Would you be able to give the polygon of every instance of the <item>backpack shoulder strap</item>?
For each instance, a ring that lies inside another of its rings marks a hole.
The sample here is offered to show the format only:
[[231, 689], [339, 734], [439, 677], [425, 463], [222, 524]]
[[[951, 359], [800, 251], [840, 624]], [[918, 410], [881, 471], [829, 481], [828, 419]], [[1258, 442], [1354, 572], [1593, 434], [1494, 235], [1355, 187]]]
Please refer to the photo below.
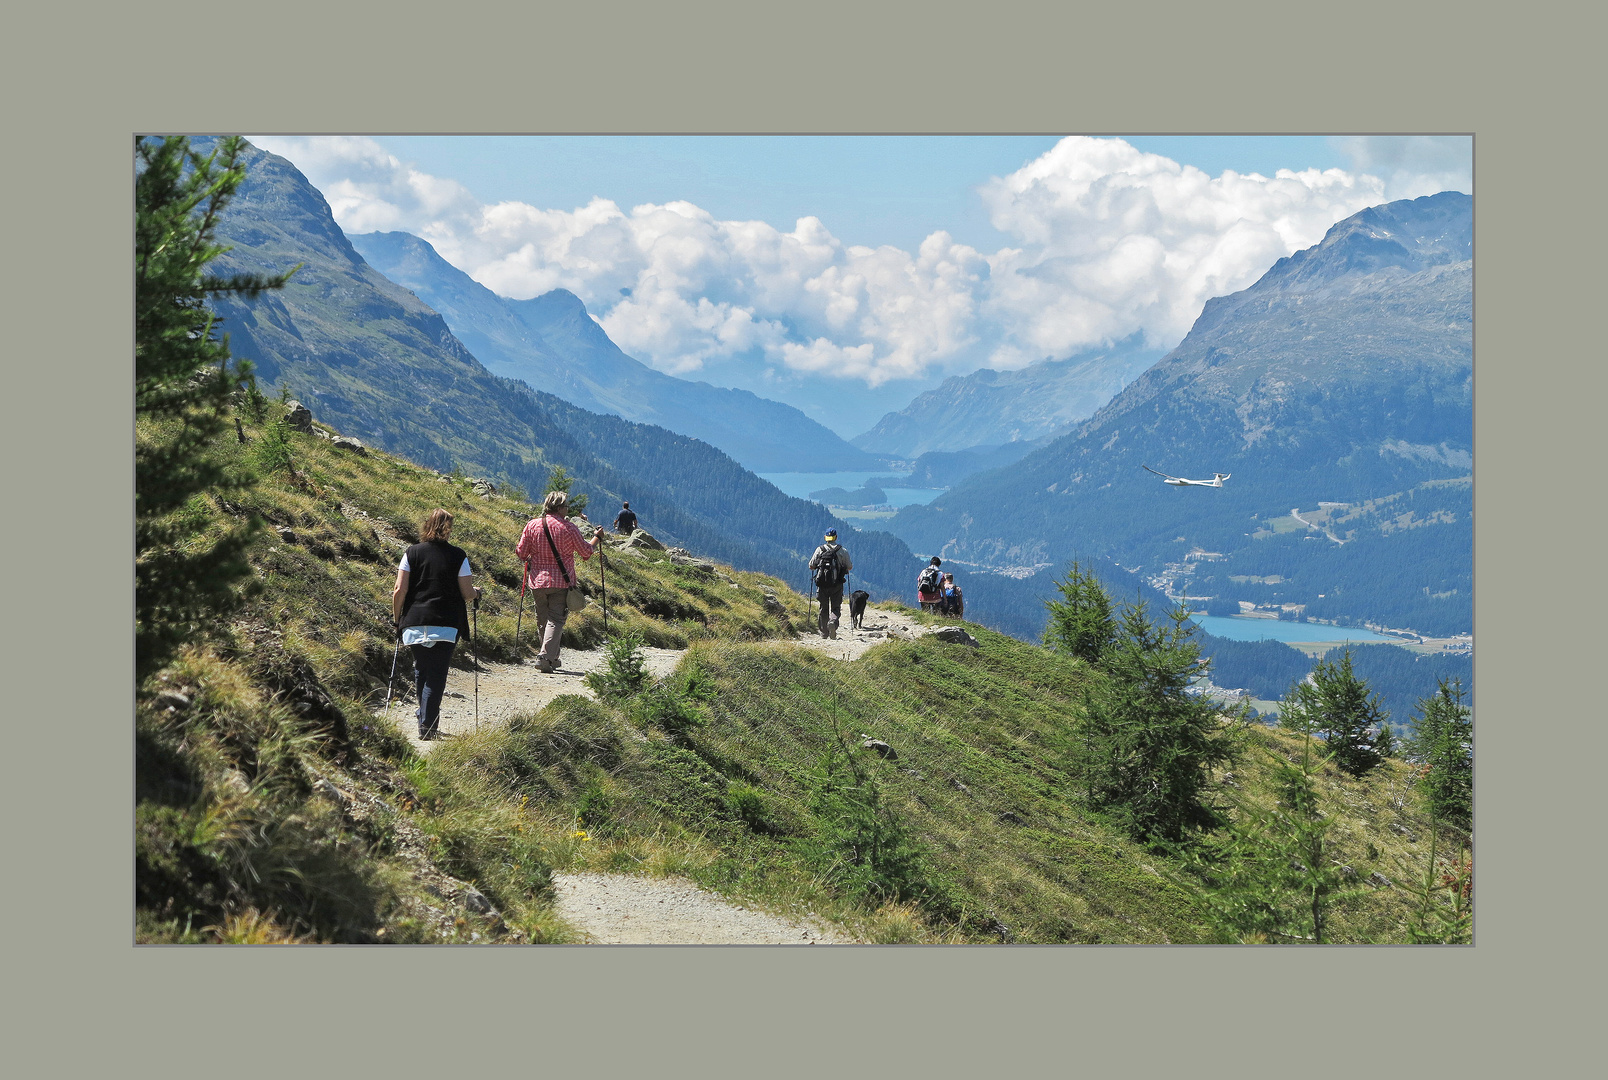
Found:
[[568, 574], [564, 567], [561, 556], [551, 536], [545, 517], [542, 522], [543, 531], [549, 546], [553, 553], [566, 588], [573, 587]]

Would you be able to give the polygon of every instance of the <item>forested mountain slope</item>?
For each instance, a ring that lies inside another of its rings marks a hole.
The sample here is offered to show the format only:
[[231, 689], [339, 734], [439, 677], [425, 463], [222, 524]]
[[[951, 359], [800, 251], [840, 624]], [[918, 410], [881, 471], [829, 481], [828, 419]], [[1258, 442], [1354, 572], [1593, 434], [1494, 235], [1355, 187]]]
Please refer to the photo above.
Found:
[[879, 468], [881, 460], [853, 446], [795, 408], [748, 392], [680, 379], [655, 370], [621, 351], [587, 312], [579, 297], [561, 289], [523, 301], [498, 296], [440, 257], [426, 241], [405, 232], [358, 234], [349, 238], [357, 252], [389, 278], [407, 287], [443, 316], [453, 332], [490, 371], [553, 394], [582, 408], [659, 426], [710, 443], [754, 471], [790, 471], [805, 459], [818, 471]]
[[225, 299], [215, 305], [237, 356], [252, 360], [265, 383], [287, 383], [317, 418], [355, 436], [428, 465], [503, 478], [539, 495], [551, 466], [562, 465], [577, 477], [577, 489], [598, 499], [599, 519], [610, 519], [620, 500], [629, 500], [654, 535], [746, 569], [764, 570], [804, 586], [804, 563], [828, 527], [838, 527], [855, 558], [855, 582], [880, 595], [906, 591], [919, 565], [902, 543], [887, 533], [856, 533], [817, 504], [786, 496], [707, 443], [658, 428], [594, 413], [490, 372], [462, 345], [438, 313], [370, 266], [341, 233], [321, 195], [285, 160], [253, 148], [247, 151], [248, 178], [221, 220], [219, 236], [235, 247], [216, 262], [220, 272], [271, 272], [302, 264], [286, 289], [248, 301]]
[[[1320, 244], [1280, 261], [1248, 290], [1210, 301], [1184, 341], [1078, 429], [1004, 469], [971, 476], [930, 505], [906, 507], [890, 526], [911, 545], [988, 567], [1053, 567], [1076, 553], [1099, 554], [1152, 574], [1196, 549], [1227, 554], [1245, 576], [1301, 578], [1311, 613], [1339, 620], [1375, 620], [1437, 634], [1471, 629], [1472, 407], [1472, 221], [1470, 196], [1449, 192], [1372, 208], [1336, 224]], [[1355, 513], [1348, 535], [1272, 527], [1292, 511]], [[1221, 490], [1165, 487], [1142, 464], [1176, 475], [1208, 479], [1215, 470], [1233, 475]], [[1415, 503], [1406, 522], [1368, 510], [1393, 500]]]

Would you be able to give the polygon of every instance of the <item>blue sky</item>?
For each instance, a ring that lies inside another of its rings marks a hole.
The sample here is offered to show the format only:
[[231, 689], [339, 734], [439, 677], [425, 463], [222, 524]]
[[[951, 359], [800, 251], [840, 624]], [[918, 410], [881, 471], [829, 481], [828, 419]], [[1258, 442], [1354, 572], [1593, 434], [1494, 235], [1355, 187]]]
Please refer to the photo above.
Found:
[[850, 437], [949, 376], [1089, 354], [1123, 343], [1159, 355], [1180, 342], [1208, 299], [1248, 287], [1278, 259], [1317, 242], [1332, 224], [1372, 204], [1472, 186], [1472, 139], [1429, 136], [256, 136], [252, 141], [291, 160], [322, 192], [346, 232], [403, 231], [424, 238], [449, 262], [500, 295], [520, 300], [560, 288], [574, 292], [622, 350], [666, 373], [749, 390], [796, 406]]
[[[428, 173], [457, 179], [484, 202], [518, 201], [569, 211], [600, 195], [626, 208], [646, 203], [693, 202], [723, 220], [763, 220], [782, 228], [805, 216], [817, 216], [845, 243], [915, 249], [932, 230], [945, 229], [960, 242], [991, 251], [1009, 240], [992, 226], [976, 188], [990, 177], [1007, 175], [1053, 148], [1058, 135], [910, 136], [498, 136], [375, 136], [387, 151]], [[1227, 169], [1271, 176], [1279, 169], [1346, 168], [1350, 162], [1326, 136], [1125, 136], [1136, 149], [1164, 155], [1215, 177]]]

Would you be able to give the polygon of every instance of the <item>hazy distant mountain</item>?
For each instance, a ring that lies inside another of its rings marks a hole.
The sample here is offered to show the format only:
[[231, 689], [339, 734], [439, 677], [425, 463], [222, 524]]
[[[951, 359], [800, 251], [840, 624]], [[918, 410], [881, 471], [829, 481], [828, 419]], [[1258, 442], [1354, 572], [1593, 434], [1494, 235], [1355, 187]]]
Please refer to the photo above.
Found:
[[755, 471], [791, 471], [808, 461], [811, 471], [876, 469], [882, 463], [791, 406], [739, 390], [680, 379], [655, 370], [622, 352], [587, 312], [580, 298], [562, 289], [520, 302], [500, 297], [440, 257], [426, 241], [405, 232], [358, 234], [349, 239], [366, 260], [391, 279], [407, 287], [443, 316], [455, 334], [489, 370], [553, 394], [580, 407], [662, 427], [712, 444]]
[[905, 409], [885, 415], [874, 427], [851, 440], [857, 446], [873, 452], [912, 458], [930, 451], [950, 451], [1041, 439], [1064, 433], [1073, 423], [1086, 419], [1121, 390], [1125, 383], [1150, 366], [1161, 353], [1131, 344], [1122, 347], [1086, 353], [1066, 359], [1042, 361], [1019, 370], [1002, 372], [987, 368], [945, 380], [940, 386], [917, 396]]
[[999, 447], [977, 446], [958, 451], [929, 451], [920, 455], [911, 464], [911, 474], [906, 483], [914, 488], [937, 488], [952, 487], [964, 478], [977, 473], [999, 468], [1016, 462], [1051, 439], [1007, 443]]
[[902, 543], [886, 533], [854, 531], [818, 504], [786, 496], [710, 444], [655, 427], [589, 411], [486, 370], [436, 311], [366, 262], [336, 225], [326, 202], [290, 162], [252, 147], [242, 156], [248, 176], [219, 222], [219, 240], [234, 247], [215, 262], [216, 273], [257, 273], [302, 266], [285, 288], [250, 301], [222, 296], [214, 303], [236, 356], [251, 360], [269, 388], [284, 381], [321, 422], [425, 465], [514, 481], [539, 498], [550, 467], [561, 464], [577, 477], [577, 489], [598, 500], [604, 520], [626, 498], [655, 536], [736, 566], [780, 575], [802, 587], [808, 579], [804, 563], [827, 527], [838, 527], [853, 548], [857, 581], [879, 595], [905, 592], [920, 565]]
[[[1219, 576], [1220, 589], [1243, 589], [1247, 577], [1279, 576], [1286, 603], [1306, 603], [1309, 614], [1374, 619], [1439, 633], [1471, 627], [1472, 461], [1472, 199], [1449, 192], [1370, 208], [1336, 224], [1319, 244], [1280, 261], [1247, 290], [1210, 301], [1184, 341], [1076, 430], [1007, 467], [969, 477], [930, 505], [902, 509], [891, 527], [916, 550], [1002, 568], [1056, 567], [1077, 554], [1098, 554], [1152, 574], [1196, 548], [1223, 553], [1242, 582]], [[1320, 502], [1347, 504], [1330, 512], [1347, 520], [1335, 543], [1316, 530], [1273, 523], [1298, 507], [1316, 512]], [[1222, 490], [1167, 488], [1141, 464], [1182, 476], [1233, 475]], [[1386, 514], [1411, 509], [1404, 526]]]

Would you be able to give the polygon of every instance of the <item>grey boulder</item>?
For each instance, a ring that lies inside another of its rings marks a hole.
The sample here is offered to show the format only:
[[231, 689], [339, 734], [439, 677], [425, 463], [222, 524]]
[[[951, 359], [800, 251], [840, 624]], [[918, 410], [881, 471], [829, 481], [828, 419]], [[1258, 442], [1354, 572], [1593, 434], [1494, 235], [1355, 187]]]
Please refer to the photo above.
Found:
[[882, 740], [865, 736], [861, 744], [862, 748], [874, 750], [882, 757], [889, 760], [898, 760], [898, 753], [888, 744]]
[[981, 647], [978, 640], [958, 626], [947, 626], [930, 631], [928, 635], [949, 643], [962, 644], [975, 648]]

